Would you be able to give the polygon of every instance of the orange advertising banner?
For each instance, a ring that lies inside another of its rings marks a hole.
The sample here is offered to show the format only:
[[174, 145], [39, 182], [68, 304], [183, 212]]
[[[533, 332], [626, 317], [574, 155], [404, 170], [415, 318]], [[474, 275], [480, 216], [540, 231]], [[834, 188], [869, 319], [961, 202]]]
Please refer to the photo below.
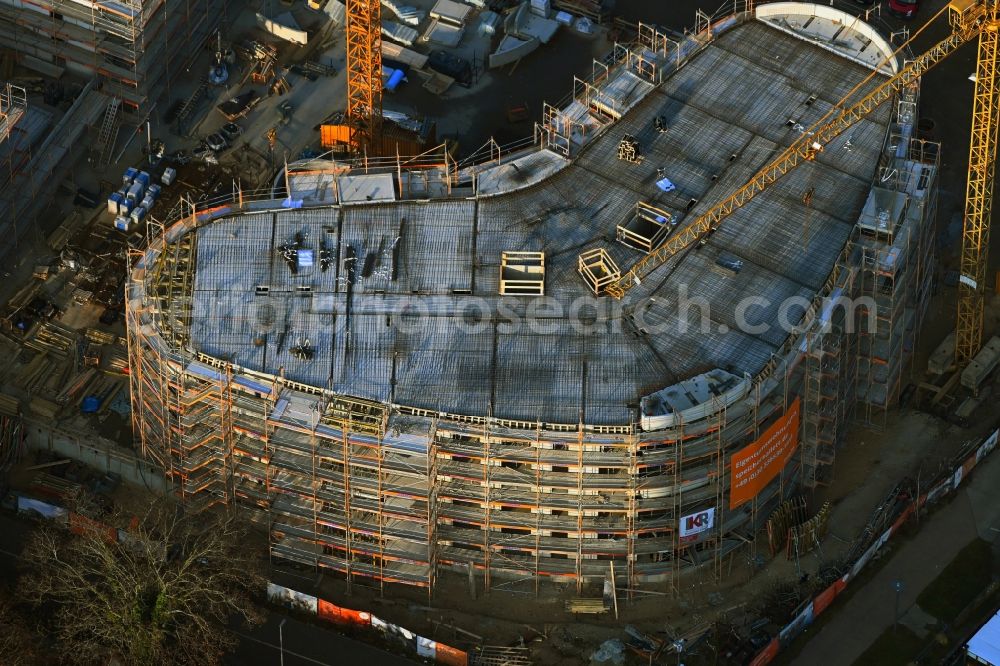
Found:
[[735, 508], [752, 499], [773, 479], [778, 475], [797, 448], [799, 427], [800, 401], [797, 397], [787, 412], [770, 426], [756, 441], [731, 456], [730, 480], [730, 510]]
[[331, 622], [356, 626], [371, 626], [370, 614], [366, 612], [349, 609], [337, 606], [322, 599], [318, 599], [317, 610], [317, 615], [321, 618]]
[[468, 654], [465, 652], [438, 642], [436, 645], [436, 654], [435, 658], [436, 662], [448, 666], [468, 666]]

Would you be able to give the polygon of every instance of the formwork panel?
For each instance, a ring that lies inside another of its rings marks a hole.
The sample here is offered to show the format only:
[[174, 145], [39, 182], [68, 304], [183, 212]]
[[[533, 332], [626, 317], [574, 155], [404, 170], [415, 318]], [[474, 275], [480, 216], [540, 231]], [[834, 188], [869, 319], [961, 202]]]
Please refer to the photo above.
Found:
[[382, 401], [388, 400], [390, 395], [395, 331], [386, 325], [384, 315], [352, 313], [349, 318], [339, 317], [337, 329], [324, 353], [331, 361], [329, 379], [331, 388], [335, 391], [368, 399]]
[[544, 414], [546, 420], [557, 423], [579, 423], [583, 402], [584, 358], [578, 337], [571, 327], [561, 322], [546, 322], [535, 325], [549, 327], [552, 332], [538, 333], [531, 331], [529, 326], [518, 332], [506, 334], [501, 331], [498, 336], [495, 388], [495, 402], [497, 411], [510, 418], [526, 420], [540, 420]]
[[489, 410], [493, 380], [490, 366], [482, 360], [493, 357], [494, 326], [488, 318], [483, 321], [464, 320], [460, 318], [436, 318], [425, 321], [425, 325], [409, 327], [397, 333], [394, 351], [396, 355], [396, 384], [394, 401], [421, 408], [460, 414], [481, 414]]

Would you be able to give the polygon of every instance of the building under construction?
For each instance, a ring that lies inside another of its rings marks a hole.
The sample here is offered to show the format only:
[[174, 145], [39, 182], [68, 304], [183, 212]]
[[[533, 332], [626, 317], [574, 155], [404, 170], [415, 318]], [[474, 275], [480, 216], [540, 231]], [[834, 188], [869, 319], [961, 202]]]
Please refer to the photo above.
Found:
[[170, 94], [170, 84], [189, 67], [225, 15], [226, 0], [122, 0], [111, 2], [92, 0], [0, 0], [0, 43], [4, 49], [13, 49], [20, 65], [57, 79], [67, 70], [91, 78], [100, 78], [104, 92], [121, 100], [126, 106], [148, 112], [160, 93]]
[[925, 308], [931, 273], [938, 150], [915, 135], [917, 88], [877, 110], [689, 249], [649, 275], [621, 301], [601, 297], [603, 285], [667, 239], [679, 224], [737, 189], [857, 85], [871, 89], [896, 70], [891, 48], [867, 23], [829, 7], [796, 2], [768, 4], [728, 16], [700, 18], [695, 30], [679, 41], [643, 25], [636, 43], [617, 45], [561, 106], [546, 106], [532, 147], [473, 164], [455, 164], [444, 154], [352, 164], [319, 160], [286, 169], [272, 198], [252, 200], [239, 192], [218, 207], [186, 207], [132, 259], [127, 316], [134, 425], [145, 455], [163, 467], [181, 497], [195, 507], [235, 502], [268, 526], [272, 555], [372, 582], [432, 587], [443, 571], [473, 568], [484, 585], [535, 588], [546, 579], [584, 582], [605, 577], [610, 565], [632, 587], [656, 583], [675, 588], [683, 571], [698, 567], [720, 574], [727, 557], [748, 546], [779, 501], [830, 480], [837, 446], [852, 419], [877, 424], [898, 400]]
[[20, 250], [26, 235], [32, 232], [38, 233], [37, 219], [44, 207], [52, 203], [51, 184], [65, 172], [82, 151], [80, 137], [106, 113], [111, 99], [96, 89], [96, 80], [92, 80], [82, 90], [64, 115], [57, 120], [49, 110], [29, 105], [26, 89], [7, 83], [0, 83], [0, 261], [6, 261]]

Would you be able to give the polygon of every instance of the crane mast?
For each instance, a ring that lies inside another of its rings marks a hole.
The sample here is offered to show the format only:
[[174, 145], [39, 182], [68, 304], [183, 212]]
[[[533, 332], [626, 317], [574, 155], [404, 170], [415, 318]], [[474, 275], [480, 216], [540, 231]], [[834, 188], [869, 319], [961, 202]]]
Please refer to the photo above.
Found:
[[353, 150], [376, 154], [381, 150], [382, 102], [381, 0], [346, 0], [347, 119], [350, 129], [350, 144]]
[[972, 116], [969, 161], [962, 243], [955, 353], [957, 366], [961, 368], [968, 364], [980, 350], [982, 343], [990, 224], [997, 152], [997, 134], [1000, 124], [997, 82], [998, 49], [1000, 45], [1000, 35], [997, 30], [998, 8], [994, 2], [983, 5], [984, 13], [983, 29], [979, 32], [978, 53]]

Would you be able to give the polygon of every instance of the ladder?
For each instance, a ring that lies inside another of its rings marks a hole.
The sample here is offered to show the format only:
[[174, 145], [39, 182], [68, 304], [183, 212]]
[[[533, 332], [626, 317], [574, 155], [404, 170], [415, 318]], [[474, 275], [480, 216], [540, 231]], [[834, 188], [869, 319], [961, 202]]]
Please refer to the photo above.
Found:
[[99, 164], [106, 165], [109, 163], [117, 137], [120, 125], [120, 108], [121, 100], [116, 97], [111, 100], [107, 107], [99, 134], [97, 145], [100, 151]]
[[195, 112], [197, 108], [200, 104], [207, 91], [208, 85], [207, 79], [202, 81], [201, 85], [197, 88], [185, 102], [177, 115], [176, 120], [177, 133], [183, 136], [187, 135], [189, 129]]

